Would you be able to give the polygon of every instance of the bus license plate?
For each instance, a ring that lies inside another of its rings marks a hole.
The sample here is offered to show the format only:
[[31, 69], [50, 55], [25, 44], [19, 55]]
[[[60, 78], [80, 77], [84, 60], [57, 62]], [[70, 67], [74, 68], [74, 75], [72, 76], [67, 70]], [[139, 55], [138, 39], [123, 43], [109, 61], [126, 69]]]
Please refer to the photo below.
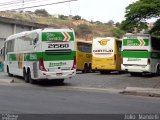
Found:
[[62, 73], [56, 73], [57, 76], [62, 76]]

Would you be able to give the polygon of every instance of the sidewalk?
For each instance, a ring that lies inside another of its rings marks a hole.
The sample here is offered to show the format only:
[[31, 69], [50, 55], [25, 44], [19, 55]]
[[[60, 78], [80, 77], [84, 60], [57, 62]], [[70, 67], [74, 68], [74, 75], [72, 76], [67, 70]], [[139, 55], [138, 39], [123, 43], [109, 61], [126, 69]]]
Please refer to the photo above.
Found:
[[121, 93], [120, 91], [121, 94], [134, 95], [145, 96], [156, 97], [160, 97], [160, 89], [152, 88], [147, 88], [133, 87], [126, 87]]
[[[70, 79], [66, 79], [65, 82], [67, 87], [70, 88], [80, 89], [80, 90], [84, 89], [88, 91], [98, 91], [105, 92], [118, 93], [126, 95], [134, 95], [145, 96], [156, 97], [160, 97], [160, 77], [153, 77], [149, 76], [141, 77], [130, 77], [130, 75], [128, 74], [114, 74], [102, 75], [98, 73], [95, 73], [81, 74], [82, 73], [78, 74], [74, 77]], [[8, 77], [7, 73], [0, 72], [0, 83], [5, 84], [10, 84], [14, 83], [14, 85], [19, 84], [17, 83], [22, 83], [24, 82], [23, 79], [16, 77]], [[62, 87], [64, 87], [63, 85]]]
[[0, 83], [13, 83], [14, 81], [13, 77], [8, 77], [7, 73], [1, 72], [0, 73]]

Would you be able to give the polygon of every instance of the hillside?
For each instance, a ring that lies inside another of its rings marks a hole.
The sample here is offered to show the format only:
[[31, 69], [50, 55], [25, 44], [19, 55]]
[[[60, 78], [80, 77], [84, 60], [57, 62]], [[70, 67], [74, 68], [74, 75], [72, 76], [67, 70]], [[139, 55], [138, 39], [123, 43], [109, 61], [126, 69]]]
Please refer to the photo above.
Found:
[[[63, 26], [67, 26], [75, 29], [76, 33], [76, 36], [78, 39], [91, 40], [94, 38], [92, 37], [110, 36], [113, 36], [118, 37], [115, 35], [119, 32], [115, 31], [120, 29], [114, 27], [113, 24], [107, 23], [102, 23], [98, 21], [94, 22], [91, 21], [91, 22], [84, 19], [78, 19], [80, 20], [72, 19], [72, 17], [65, 16], [61, 17], [57, 17], [52, 15], [42, 16], [44, 15], [37, 15], [33, 12], [23, 12], [9, 11], [1, 11], [0, 14], [0, 16], [4, 17], [17, 19], [19, 20], [26, 21], [43, 24], [52, 25]], [[121, 32], [120, 34], [122, 34]]]

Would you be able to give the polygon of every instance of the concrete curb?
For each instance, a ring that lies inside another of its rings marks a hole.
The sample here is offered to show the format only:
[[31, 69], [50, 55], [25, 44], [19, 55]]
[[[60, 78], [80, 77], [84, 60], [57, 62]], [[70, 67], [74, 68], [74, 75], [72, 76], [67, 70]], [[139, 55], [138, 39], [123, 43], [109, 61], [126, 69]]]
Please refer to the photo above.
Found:
[[147, 88], [133, 87], [126, 87], [126, 89], [124, 89], [121, 93], [120, 91], [121, 94], [134, 95], [144, 96], [155, 97], [160, 97], [160, 89], [151, 88]]
[[0, 79], [0, 83], [14, 83], [14, 79]]
[[95, 92], [108, 93], [112, 93], [119, 94], [119, 92], [123, 91], [119, 89], [105, 88], [101, 88], [87, 87], [82, 87], [78, 86], [80, 87], [76, 86], [72, 87], [71, 86], [69, 87], [60, 87], [57, 89], [69, 90], [82, 91], [91, 92]]

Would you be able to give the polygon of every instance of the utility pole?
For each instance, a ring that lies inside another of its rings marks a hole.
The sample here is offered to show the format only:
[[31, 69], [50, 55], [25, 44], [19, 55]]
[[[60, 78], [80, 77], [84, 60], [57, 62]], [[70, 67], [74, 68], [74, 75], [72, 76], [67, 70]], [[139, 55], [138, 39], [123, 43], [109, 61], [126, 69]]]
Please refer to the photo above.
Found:
[[70, 7], [71, 0], [69, 0], [69, 19], [71, 20], [72, 19], [71, 10], [71, 5]]
[[24, 10], [24, 0], [22, 0], [22, 13]]

